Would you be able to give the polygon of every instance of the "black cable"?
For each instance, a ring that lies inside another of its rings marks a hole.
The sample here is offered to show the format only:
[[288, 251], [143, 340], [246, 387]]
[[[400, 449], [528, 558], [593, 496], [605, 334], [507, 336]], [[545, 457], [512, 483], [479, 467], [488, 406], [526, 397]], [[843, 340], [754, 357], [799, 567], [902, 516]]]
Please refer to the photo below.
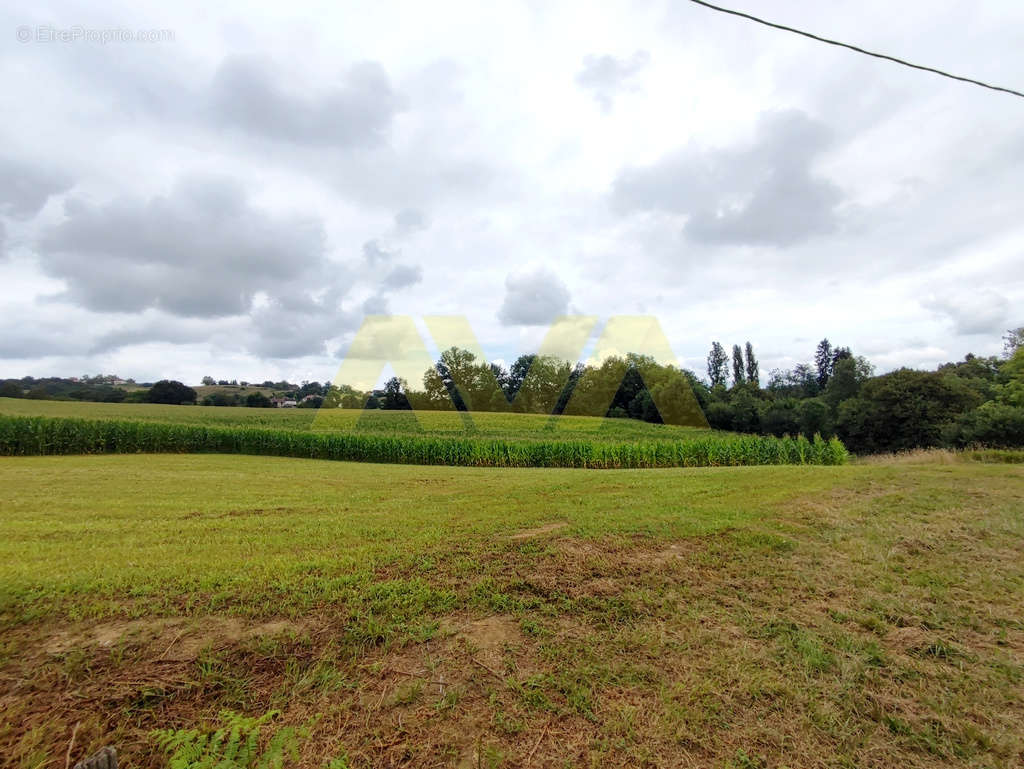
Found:
[[1024, 99], [1024, 93], [1008, 88], [993, 85], [977, 80], [952, 74], [938, 69], [912, 63], [895, 57], [866, 50], [853, 45], [826, 38], [804, 31], [780, 24], [771, 22], [746, 13], [714, 5], [704, 0], [689, 0], [694, 3], [716, 11], [744, 18], [766, 26], [797, 34], [811, 39], [831, 45], [846, 48], [862, 54], [886, 60], [905, 66], [939, 75], [951, 79], [1010, 94]]

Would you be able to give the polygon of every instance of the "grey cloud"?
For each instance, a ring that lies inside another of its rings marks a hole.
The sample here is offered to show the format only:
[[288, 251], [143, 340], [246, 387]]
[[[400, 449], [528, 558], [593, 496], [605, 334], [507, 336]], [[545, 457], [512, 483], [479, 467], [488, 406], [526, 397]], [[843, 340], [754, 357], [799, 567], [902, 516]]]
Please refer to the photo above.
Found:
[[380, 266], [389, 262], [393, 257], [397, 255], [397, 252], [386, 249], [377, 239], [372, 239], [363, 243], [362, 250], [363, 256], [366, 262], [372, 267]]
[[191, 179], [178, 184], [168, 196], [149, 199], [124, 198], [100, 207], [74, 200], [67, 205], [65, 220], [44, 232], [37, 247], [44, 272], [67, 281], [67, 292], [59, 297], [93, 310], [134, 312], [154, 307], [181, 316], [214, 317], [247, 313], [257, 292], [263, 291], [273, 296], [296, 284], [322, 287], [330, 278], [324, 257], [323, 228], [318, 220], [275, 216], [249, 206], [239, 185], [219, 179]]
[[327, 340], [339, 336], [356, 327], [357, 320], [354, 315], [343, 310], [340, 304], [341, 290], [335, 289], [318, 298], [309, 296], [273, 299], [266, 305], [255, 310], [253, 314], [254, 336], [248, 345], [249, 350], [260, 357], [281, 359], [324, 354]]
[[52, 324], [42, 327], [34, 322], [23, 322], [5, 328], [4, 333], [0, 335], [0, 359], [34, 359], [48, 356], [71, 355], [83, 352], [83, 347], [79, 341], [74, 338], [73, 329]]
[[545, 270], [538, 270], [532, 273], [518, 276], [509, 275], [506, 280], [506, 294], [498, 315], [499, 320], [506, 325], [543, 325], [551, 322], [556, 317], [567, 313], [569, 301], [569, 293], [564, 283], [555, 275]]
[[984, 289], [969, 292], [956, 297], [949, 295], [937, 297], [933, 296], [921, 302], [922, 306], [947, 319], [952, 323], [955, 333], [961, 335], [984, 334], [998, 334], [1006, 328], [1010, 307], [1009, 300], [992, 290]]
[[315, 98], [302, 98], [299, 83], [278, 81], [270, 65], [256, 60], [231, 57], [222, 62], [211, 84], [209, 109], [215, 119], [251, 135], [298, 144], [340, 147], [371, 147], [383, 143], [394, 117], [403, 107], [403, 100], [392, 87], [387, 74], [381, 65], [375, 62], [362, 62], [351, 67], [338, 87]]
[[46, 170], [40, 166], [5, 157], [0, 157], [0, 214], [19, 219], [30, 219], [39, 212], [51, 196], [65, 192], [71, 187], [71, 181], [62, 174]]
[[585, 57], [582, 70], [576, 75], [576, 81], [579, 86], [590, 92], [604, 111], [608, 112], [612, 109], [615, 97], [622, 91], [636, 91], [634, 79], [649, 63], [650, 57], [647, 51], [637, 51], [629, 59], [621, 59], [610, 55], [592, 56]]
[[164, 318], [158, 321], [137, 322], [132, 325], [110, 331], [96, 338], [89, 349], [89, 354], [100, 354], [115, 351], [125, 347], [149, 343], [162, 342], [176, 344], [183, 344], [204, 342], [216, 335], [214, 330], [204, 325], [186, 326], [177, 318]]
[[411, 208], [404, 209], [396, 213], [394, 219], [394, 229], [397, 236], [404, 237], [426, 229], [430, 226], [425, 216], [420, 210]]
[[836, 229], [839, 223], [838, 205], [843, 201], [842, 192], [832, 181], [813, 175], [812, 164], [832, 143], [832, 134], [828, 127], [798, 110], [762, 113], [758, 123], [755, 141], [751, 146], [737, 149], [706, 149], [690, 146], [650, 167], [628, 169], [620, 172], [613, 186], [612, 204], [621, 214], [636, 211], [658, 211], [688, 216], [684, 231], [691, 240], [711, 244], [743, 244], [790, 245]]
[[362, 305], [363, 312], [368, 315], [385, 315], [389, 313], [389, 305], [386, 297], [378, 293], [367, 298]]
[[395, 290], [411, 286], [421, 282], [422, 278], [422, 268], [418, 265], [396, 265], [383, 279], [382, 284], [387, 287]]

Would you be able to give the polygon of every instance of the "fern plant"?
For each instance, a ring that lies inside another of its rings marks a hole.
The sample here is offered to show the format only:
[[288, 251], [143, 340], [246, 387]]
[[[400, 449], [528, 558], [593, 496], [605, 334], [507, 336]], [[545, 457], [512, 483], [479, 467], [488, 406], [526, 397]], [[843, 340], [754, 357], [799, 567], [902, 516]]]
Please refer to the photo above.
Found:
[[220, 715], [221, 724], [212, 731], [172, 729], [155, 730], [152, 735], [158, 747], [170, 756], [167, 769], [283, 769], [287, 759], [298, 760], [300, 741], [308, 736], [309, 728], [284, 727], [270, 730], [269, 739], [261, 740], [265, 728], [279, 715], [279, 711], [271, 711], [259, 717], [249, 717], [230, 711], [223, 711]]

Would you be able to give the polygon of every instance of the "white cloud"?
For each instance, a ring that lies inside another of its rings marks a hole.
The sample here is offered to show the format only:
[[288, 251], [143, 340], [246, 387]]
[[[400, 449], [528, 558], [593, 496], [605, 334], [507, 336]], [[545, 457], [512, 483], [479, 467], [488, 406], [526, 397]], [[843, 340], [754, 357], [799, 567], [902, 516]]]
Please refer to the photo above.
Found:
[[990, 289], [965, 290], [955, 295], [933, 296], [921, 302], [923, 306], [951, 322], [954, 332], [959, 335], [980, 335], [999, 336], [1007, 326], [1009, 317], [1010, 303], [1005, 297]]
[[523, 325], [532, 326], [550, 324], [556, 317], [568, 313], [569, 301], [569, 291], [558, 276], [543, 268], [530, 273], [519, 275], [509, 275], [506, 281], [506, 294], [498, 315], [501, 322], [507, 325]]
[[[64, 23], [176, 30], [173, 44], [0, 45], [0, 312], [6, 318], [0, 376], [110, 369], [138, 379], [213, 373], [230, 378], [329, 378], [365, 311], [467, 315], [487, 353], [508, 360], [537, 346], [547, 323], [559, 312], [657, 315], [680, 357], [698, 368], [711, 340], [755, 343], [766, 371], [775, 361], [805, 360], [821, 335], [869, 353], [880, 369], [999, 352], [1001, 327], [1020, 324], [1010, 311], [1022, 304], [1020, 192], [1024, 153], [1012, 98], [819, 45], [680, 3], [568, 5], [439, 6], [381, 3], [353, 12], [264, 2], [161, 6], [48, 2], [0, 9], [0, 28]], [[880, 0], [851, 6], [801, 6], [801, 24], [987, 80], [1013, 84], [1024, 5], [1004, 0], [969, 8], [954, 0], [905, 2], [898, 17]], [[791, 2], [765, 0], [760, 14], [794, 22]]]

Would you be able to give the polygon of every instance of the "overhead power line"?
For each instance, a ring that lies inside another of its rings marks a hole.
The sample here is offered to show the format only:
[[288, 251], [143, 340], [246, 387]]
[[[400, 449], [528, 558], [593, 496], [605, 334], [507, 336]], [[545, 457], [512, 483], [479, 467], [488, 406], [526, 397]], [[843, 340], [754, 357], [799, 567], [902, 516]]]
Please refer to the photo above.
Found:
[[994, 85], [977, 80], [953, 74], [934, 68], [913, 63], [888, 55], [866, 50], [857, 46], [823, 37], [791, 27], [773, 22], [742, 12], [718, 6], [703, 0], [689, 0], [694, 3], [716, 11], [740, 17], [766, 26], [800, 35], [827, 44], [848, 49], [862, 54], [896, 63], [907, 67], [932, 73], [951, 79], [1024, 98], [1024, 93], [1012, 89]]

